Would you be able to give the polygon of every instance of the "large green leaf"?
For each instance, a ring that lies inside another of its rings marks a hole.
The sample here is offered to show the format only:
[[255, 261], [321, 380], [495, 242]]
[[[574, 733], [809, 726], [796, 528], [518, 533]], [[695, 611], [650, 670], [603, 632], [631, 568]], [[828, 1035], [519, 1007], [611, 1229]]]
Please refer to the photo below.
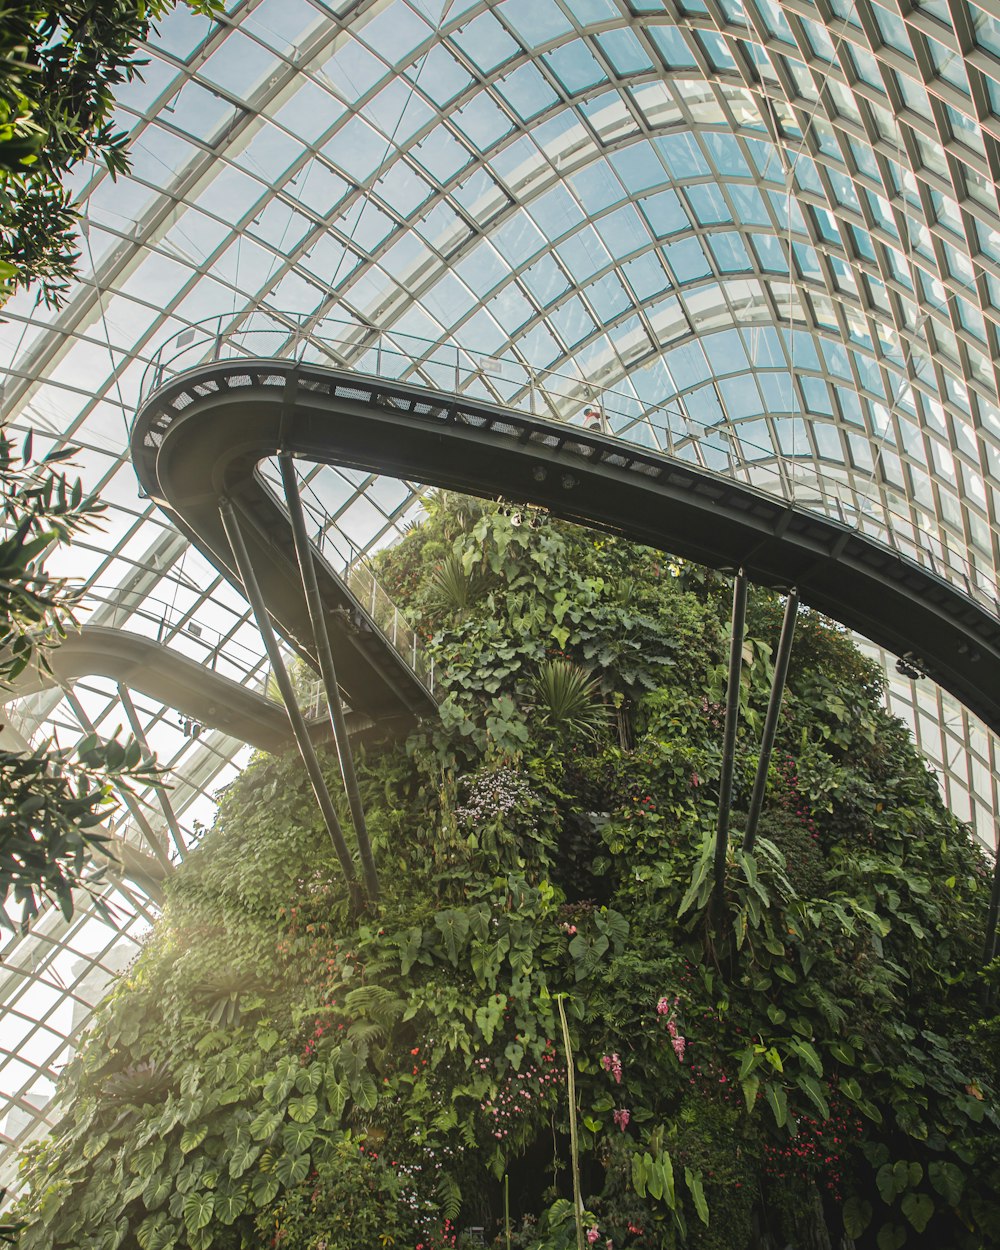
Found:
[[823, 1066], [820, 1058], [814, 1047], [810, 1043], [798, 1038], [792, 1038], [789, 1044], [790, 1048], [812, 1069], [816, 1076], [823, 1077]]
[[262, 1143], [255, 1143], [247, 1137], [240, 1137], [229, 1152], [228, 1169], [230, 1177], [237, 1178], [243, 1175], [260, 1154], [262, 1147]]
[[194, 1190], [186, 1196], [183, 1206], [183, 1216], [186, 1228], [193, 1232], [206, 1228], [211, 1221], [214, 1209], [214, 1194], [203, 1190]]
[[350, 1086], [346, 1078], [331, 1078], [328, 1074], [325, 1087], [326, 1096], [331, 1114], [339, 1120], [343, 1112], [350, 1094]]
[[692, 1196], [698, 1217], [706, 1227], [709, 1223], [709, 1211], [703, 1188], [701, 1173], [686, 1166], [685, 1171], [685, 1179]]
[[871, 1203], [853, 1197], [844, 1202], [843, 1213], [844, 1229], [848, 1237], [854, 1240], [859, 1239], [871, 1222], [873, 1211]]
[[282, 1123], [283, 1117], [282, 1112], [273, 1110], [268, 1107], [263, 1107], [251, 1122], [249, 1128], [251, 1137], [256, 1141], [262, 1142], [267, 1140], [275, 1133]]
[[360, 1109], [366, 1111], [373, 1111], [377, 1105], [378, 1097], [378, 1091], [374, 1080], [370, 1073], [364, 1071], [351, 1086], [352, 1094], [355, 1102]]
[[136, 1238], [142, 1250], [172, 1250], [177, 1243], [178, 1229], [168, 1218], [165, 1212], [160, 1211], [146, 1217], [140, 1225], [136, 1233]]
[[954, 1207], [958, 1205], [961, 1200], [964, 1189], [965, 1181], [962, 1171], [955, 1163], [944, 1161], [934, 1161], [929, 1163], [927, 1171], [930, 1182], [936, 1191], [944, 1198], [945, 1202]]
[[507, 1002], [507, 995], [497, 994], [490, 997], [484, 1005], [477, 1008], [475, 1014], [475, 1020], [482, 1033], [485, 1044], [489, 1046], [492, 1042], [495, 1031], [502, 1018], [503, 1011]]
[[878, 1250], [901, 1250], [907, 1239], [907, 1232], [905, 1227], [894, 1223], [889, 1223], [882, 1226], [879, 1231], [876, 1239]]
[[180, 1145], [180, 1149], [183, 1154], [186, 1154], [198, 1147], [204, 1141], [208, 1131], [208, 1126], [203, 1124], [194, 1128], [188, 1129], [182, 1134]]
[[224, 1194], [217, 1194], [215, 1198], [215, 1214], [223, 1225], [231, 1225], [247, 1209], [248, 1201], [247, 1195], [241, 1188]]
[[611, 942], [605, 933], [588, 934], [579, 933], [570, 942], [569, 951], [574, 961], [576, 981], [580, 981], [593, 976], [601, 966]]
[[751, 1113], [754, 1109], [760, 1084], [760, 1079], [755, 1074], [741, 1081], [741, 1086], [744, 1096], [748, 1113]]
[[418, 926], [414, 926], [398, 936], [397, 940], [400, 953], [401, 973], [404, 977], [409, 974], [421, 951], [423, 935], [422, 929]]
[[280, 1182], [276, 1175], [269, 1173], [258, 1173], [254, 1178], [251, 1186], [253, 1201], [258, 1208], [268, 1207], [280, 1191]]
[[459, 953], [463, 948], [468, 935], [470, 922], [467, 913], [461, 909], [447, 909], [436, 913], [434, 919], [435, 925], [441, 933], [446, 954], [453, 966], [457, 966]]
[[309, 1093], [299, 1097], [289, 1100], [287, 1111], [292, 1120], [298, 1123], [304, 1123], [314, 1118], [318, 1109], [319, 1101], [315, 1093]]
[[317, 1126], [312, 1123], [288, 1123], [282, 1128], [281, 1139], [286, 1150], [296, 1154], [301, 1153], [312, 1143], [317, 1133]]
[[918, 1233], [923, 1233], [926, 1227], [934, 1213], [934, 1203], [932, 1198], [924, 1193], [908, 1193], [904, 1197], [901, 1204], [902, 1213]]
[[787, 1099], [784, 1088], [768, 1081], [764, 1086], [765, 1096], [771, 1108], [776, 1124], [780, 1128], [786, 1124], [788, 1118], [787, 1105]]
[[173, 1190], [174, 1183], [172, 1177], [155, 1174], [147, 1182], [142, 1193], [143, 1204], [148, 1211], [155, 1211], [164, 1203]]
[[830, 1109], [821, 1087], [814, 1077], [804, 1074], [799, 1076], [797, 1083], [799, 1087], [807, 1094], [823, 1120], [828, 1120], [830, 1116]]
[[274, 1175], [286, 1188], [290, 1188], [301, 1183], [307, 1177], [310, 1167], [310, 1157], [308, 1153], [298, 1154], [285, 1153], [278, 1160], [274, 1168]]

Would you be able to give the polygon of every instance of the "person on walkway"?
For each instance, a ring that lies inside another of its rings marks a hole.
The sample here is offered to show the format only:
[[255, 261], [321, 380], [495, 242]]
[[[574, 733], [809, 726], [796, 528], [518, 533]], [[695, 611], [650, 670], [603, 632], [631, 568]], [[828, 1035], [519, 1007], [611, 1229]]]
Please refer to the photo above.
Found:
[[583, 429], [592, 431], [604, 432], [604, 423], [602, 414], [598, 408], [591, 406], [586, 409], [583, 416]]

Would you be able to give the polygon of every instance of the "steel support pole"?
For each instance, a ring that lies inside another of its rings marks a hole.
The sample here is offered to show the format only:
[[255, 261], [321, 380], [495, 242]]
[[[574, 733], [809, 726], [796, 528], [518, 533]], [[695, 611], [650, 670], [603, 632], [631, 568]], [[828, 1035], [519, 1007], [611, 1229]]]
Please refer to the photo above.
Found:
[[[117, 686], [119, 698], [125, 711], [131, 730], [147, 762], [155, 762], [149, 747], [133, 702], [128, 690], [121, 682]], [[156, 796], [171, 834], [178, 855], [182, 859], [187, 855], [187, 848], [179, 824], [167, 797], [164, 786], [155, 787]]]
[[747, 580], [741, 568], [734, 579], [734, 590], [726, 712], [724, 729], [723, 752], [714, 861], [715, 897], [720, 899], [724, 884], [735, 758], [735, 750], [740, 701], [740, 687], [747, 593]]
[[[167, 875], [174, 869], [165, 847], [147, 819], [136, 796], [126, 784], [115, 785], [115, 789], [138, 826], [156, 859]], [[81, 703], [69, 685], [63, 685], [64, 695], [87, 734], [97, 737], [97, 732]]]
[[247, 598], [249, 602], [288, 715], [291, 727], [353, 900], [358, 888], [354, 865], [304, 720], [295, 698], [294, 691], [277, 644], [275, 636], [243, 538], [235, 510], [227, 497], [220, 500], [220, 515]]
[[989, 963], [997, 956], [997, 927], [1000, 914], [1000, 840], [996, 852], [991, 896], [987, 918], [983, 958], [984, 965]]
[[798, 609], [798, 592], [793, 587], [787, 598], [776, 658], [771, 691], [763, 730], [758, 763], [743, 843], [743, 850], [748, 853], [753, 851], [757, 828], [763, 804], [767, 778], [789, 665]]
[[307, 605], [343, 779], [360, 852], [367, 893], [372, 901], [377, 901], [379, 894], [378, 880], [345, 717], [322, 601], [316, 576], [312, 546], [309, 540], [294, 463], [289, 455], [281, 455], [279, 462], [286, 502], [290, 516], [297, 559]]

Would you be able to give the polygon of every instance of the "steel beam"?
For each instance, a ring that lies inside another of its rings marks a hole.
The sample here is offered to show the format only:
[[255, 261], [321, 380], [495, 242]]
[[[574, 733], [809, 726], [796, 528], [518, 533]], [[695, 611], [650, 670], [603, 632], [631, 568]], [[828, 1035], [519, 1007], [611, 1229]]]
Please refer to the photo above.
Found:
[[998, 915], [1000, 915], [1000, 839], [995, 852], [995, 859], [992, 890], [987, 918], [983, 958], [984, 965], [989, 963], [997, 956], [997, 935]]
[[788, 593], [775, 663], [772, 685], [762, 736], [758, 764], [745, 831], [742, 849], [748, 853], [752, 852], [766, 788], [767, 777], [788, 670], [797, 616], [799, 599], [797, 590], [793, 589]]
[[[147, 762], [155, 764], [155, 758], [149, 748], [148, 743], [129, 691], [120, 681], [117, 685], [118, 695], [126, 714], [132, 732]], [[187, 848], [181, 829], [167, 797], [164, 786], [156, 786], [155, 793], [165, 820], [170, 831], [179, 858], [183, 859], [187, 853]]]
[[326, 695], [333, 733], [360, 853], [368, 896], [374, 903], [379, 898], [378, 880], [345, 717], [325, 616], [314, 565], [312, 544], [308, 536], [294, 462], [290, 455], [282, 455], [279, 459], [282, 482], [291, 522], [296, 555], [314, 638], [315, 647]]
[[[173, 867], [163, 841], [153, 828], [142, 809], [138, 800], [126, 784], [111, 783], [129, 811], [165, 874], [169, 874]], [[85, 732], [95, 737], [99, 737], [81, 702], [71, 688], [63, 687], [63, 694]]]
[[742, 568], [737, 571], [734, 581], [734, 588], [726, 710], [714, 863], [715, 897], [719, 900], [724, 884], [731, 808], [736, 739], [740, 702], [740, 688], [747, 593], [747, 581]]
[[357, 901], [358, 884], [353, 862], [347, 845], [302, 713], [298, 705], [247, 551], [235, 509], [228, 498], [220, 499], [220, 515], [238, 572], [264, 645], [287, 712], [292, 730], [353, 900]]

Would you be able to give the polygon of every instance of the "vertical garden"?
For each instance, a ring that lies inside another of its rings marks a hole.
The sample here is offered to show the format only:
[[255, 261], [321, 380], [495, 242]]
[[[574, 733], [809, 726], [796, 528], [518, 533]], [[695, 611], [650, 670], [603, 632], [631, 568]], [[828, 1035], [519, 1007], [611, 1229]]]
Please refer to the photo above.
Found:
[[980, 965], [990, 881], [985, 862], [947, 810], [903, 728], [882, 710], [879, 675], [835, 626], [802, 612], [756, 853], [735, 849], [754, 773], [782, 608], [772, 594], [751, 595], [742, 682], [732, 846], [721, 907], [708, 904], [721, 758], [730, 604], [727, 580], [628, 543], [494, 505], [438, 494], [425, 522], [383, 558], [382, 577], [428, 639], [447, 691], [439, 719], [400, 743], [370, 747], [359, 768], [383, 894], [378, 908], [354, 915], [296, 755], [257, 758], [223, 797], [215, 825], [174, 877], [164, 917], [107, 1002], [62, 1083], [63, 1122], [25, 1161], [20, 1247], [88, 1250], [269, 1247], [291, 1250], [429, 1250], [485, 1244], [513, 1250], [602, 1250], [939, 1247], [979, 1250], [1000, 1242], [997, 1070], [1000, 1027]]

